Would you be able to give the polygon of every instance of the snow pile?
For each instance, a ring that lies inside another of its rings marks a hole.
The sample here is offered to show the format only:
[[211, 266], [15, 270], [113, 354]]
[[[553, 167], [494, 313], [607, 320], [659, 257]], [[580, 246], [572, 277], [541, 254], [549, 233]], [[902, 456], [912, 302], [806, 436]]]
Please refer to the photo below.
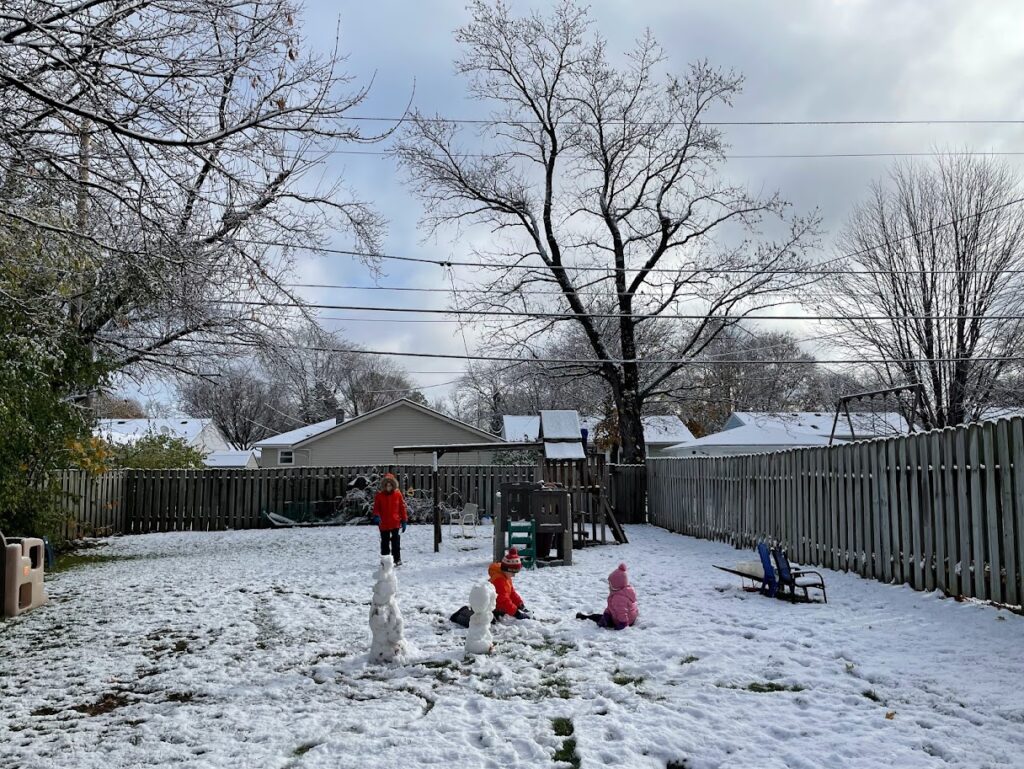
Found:
[[389, 662], [402, 657], [405, 653], [404, 625], [397, 601], [397, 580], [392, 556], [388, 555], [380, 557], [380, 568], [374, 573], [375, 582], [369, 620], [371, 632], [370, 659], [375, 662]]
[[476, 654], [489, 654], [493, 647], [493, 637], [491, 631], [491, 622], [496, 605], [496, 593], [492, 583], [484, 581], [471, 588], [469, 603], [472, 613], [470, 618], [465, 650], [467, 655]]

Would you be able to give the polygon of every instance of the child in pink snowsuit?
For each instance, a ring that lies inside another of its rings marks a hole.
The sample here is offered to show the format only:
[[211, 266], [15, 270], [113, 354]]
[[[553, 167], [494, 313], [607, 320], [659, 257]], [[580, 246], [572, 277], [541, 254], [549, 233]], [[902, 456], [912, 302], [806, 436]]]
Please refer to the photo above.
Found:
[[606, 609], [602, 614], [590, 614], [578, 613], [576, 618], [594, 620], [599, 626], [620, 630], [633, 625], [638, 617], [638, 605], [635, 591], [629, 582], [626, 565], [622, 563], [608, 576], [609, 588], [609, 594]]

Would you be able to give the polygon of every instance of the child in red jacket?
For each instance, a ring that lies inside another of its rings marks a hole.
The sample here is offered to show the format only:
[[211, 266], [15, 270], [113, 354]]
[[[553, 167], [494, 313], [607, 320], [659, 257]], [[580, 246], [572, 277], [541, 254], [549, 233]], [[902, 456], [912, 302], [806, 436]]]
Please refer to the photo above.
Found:
[[523, 600], [516, 591], [513, 584], [513, 576], [521, 570], [521, 560], [515, 547], [510, 549], [501, 562], [492, 563], [489, 568], [490, 583], [495, 587], [497, 599], [494, 613], [495, 619], [505, 616], [509, 616], [517, 619], [526, 619], [530, 617]]
[[405, 532], [408, 520], [407, 507], [394, 475], [388, 472], [382, 479], [381, 486], [374, 499], [372, 522], [378, 525], [381, 539], [380, 552], [382, 556], [392, 555], [396, 566], [401, 565], [401, 555], [400, 532]]

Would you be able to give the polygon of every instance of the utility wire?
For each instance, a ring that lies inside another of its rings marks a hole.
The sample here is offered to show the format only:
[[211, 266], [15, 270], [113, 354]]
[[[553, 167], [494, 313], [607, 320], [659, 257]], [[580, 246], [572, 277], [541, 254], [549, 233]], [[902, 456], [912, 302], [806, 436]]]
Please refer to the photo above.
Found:
[[[429, 264], [450, 268], [454, 266], [481, 267], [496, 269], [525, 269], [570, 272], [602, 272], [606, 273], [637, 272], [678, 275], [687, 272], [697, 274], [735, 274], [754, 275], [767, 274], [824, 275], [881, 275], [904, 274], [913, 275], [926, 273], [930, 275], [947, 274], [1013, 274], [1024, 273], [1024, 269], [1002, 270], [979, 270], [971, 269], [949, 270], [914, 269], [900, 270], [822, 270], [824, 266], [846, 259], [856, 258], [886, 247], [971, 220], [986, 214], [1024, 203], [1024, 196], [964, 216], [952, 219], [852, 252], [834, 257], [818, 265], [801, 268], [725, 268], [681, 266], [676, 268], [663, 268], [653, 267], [646, 270], [636, 267], [549, 265], [528, 265], [517, 263], [478, 262], [455, 260], [443, 260], [322, 247], [297, 246], [314, 252], [356, 256], [371, 259], [380, 259]], [[234, 243], [284, 248], [297, 248], [285, 243], [255, 240], [235, 240]]]
[[[749, 120], [717, 121], [705, 120], [695, 121], [701, 125], [718, 126], [832, 126], [849, 125], [853, 126], [874, 125], [1017, 125], [1024, 124], [1024, 119], [937, 119], [855, 119], [769, 120]], [[480, 125], [510, 125], [533, 124], [539, 125], [540, 121], [528, 119], [516, 120], [508, 120], [484, 118], [433, 117], [421, 116], [414, 118], [408, 116], [394, 117], [370, 116], [361, 115], [357, 116], [345, 116], [344, 119], [356, 121], [400, 123], [404, 122], [449, 123]], [[661, 125], [686, 126], [692, 124], [687, 121], [639, 121], [637, 125]], [[560, 125], [597, 125], [597, 122], [573, 120], [560, 121]]]
[[[277, 345], [282, 349], [296, 349], [323, 352], [359, 355], [368, 355], [515, 363], [546, 363], [587, 367], [597, 367], [608, 364], [617, 365], [627, 364], [648, 365], [749, 365], [764, 366], [769, 364], [782, 365], [808, 365], [812, 364], [833, 365], [867, 364], [936, 363], [972, 362], [976, 363], [995, 362], [1024, 362], [1023, 356], [948, 358], [909, 358], [877, 359], [863, 358], [841, 359], [787, 359], [765, 360], [739, 359], [634, 359], [611, 358], [605, 359], [587, 359], [511, 356], [491, 356], [458, 354], [390, 351], [311, 345]], [[202, 344], [262, 348], [261, 344], [232, 340], [202, 340]]]
[[432, 314], [467, 316], [529, 318], [566, 320], [581, 318], [617, 319], [628, 318], [636, 320], [669, 319], [702, 320], [708, 319], [728, 321], [755, 320], [805, 321], [881, 321], [904, 320], [1024, 320], [1024, 315], [811, 315], [720, 315], [673, 313], [647, 314], [641, 313], [626, 314], [612, 313], [585, 313], [500, 310], [482, 310], [427, 308], [384, 307], [262, 300], [221, 300], [221, 304], [242, 306], [304, 308], [391, 313]]

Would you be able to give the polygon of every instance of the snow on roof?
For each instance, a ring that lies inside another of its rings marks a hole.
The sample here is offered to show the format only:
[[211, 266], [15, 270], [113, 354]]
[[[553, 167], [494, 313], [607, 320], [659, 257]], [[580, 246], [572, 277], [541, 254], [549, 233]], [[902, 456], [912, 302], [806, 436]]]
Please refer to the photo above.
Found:
[[212, 423], [212, 419], [204, 418], [137, 418], [133, 419], [99, 419], [94, 433], [113, 443], [123, 445], [130, 444], [150, 435], [165, 435], [183, 440], [190, 444], [196, 441], [204, 429]]
[[521, 441], [525, 442], [536, 441], [538, 437], [541, 417], [533, 415], [503, 415], [503, 423], [502, 438], [507, 441]]
[[980, 420], [985, 421], [989, 421], [1014, 417], [1024, 415], [1024, 409], [1009, 407], [993, 407], [984, 410], [981, 414]]
[[581, 429], [579, 415], [575, 410], [541, 410], [540, 416], [542, 431], [545, 440], [581, 440]]
[[332, 417], [326, 420], [263, 439], [255, 444], [256, 447], [286, 446], [295, 444], [326, 431], [336, 426], [336, 419]]
[[204, 458], [204, 465], [208, 467], [246, 467], [250, 461], [257, 453], [253, 450], [241, 451], [213, 451]]
[[[686, 426], [678, 417], [671, 415], [655, 415], [642, 417], [645, 443], [659, 445], [672, 444], [693, 439], [693, 435]], [[508, 441], [535, 441], [538, 437], [540, 422], [539, 416], [523, 415], [504, 415], [502, 437]], [[605, 420], [601, 416], [579, 416], [579, 425], [592, 437], [598, 424]]]
[[[829, 438], [835, 416], [834, 412], [732, 412], [725, 426], [726, 431], [744, 425], [754, 425], [766, 429], [783, 431], [796, 434], [810, 434]], [[908, 432], [908, 425], [902, 416], [895, 412], [851, 412], [850, 416], [857, 439], [904, 434]], [[845, 413], [841, 413], [836, 428], [836, 437], [851, 438], [850, 428]]]
[[544, 454], [546, 459], [555, 460], [581, 460], [585, 458], [585, 452], [581, 442], [544, 442]]
[[665, 450], [665, 454], [683, 456], [703, 448], [735, 448], [739, 450], [749, 448], [762, 450], [766, 447], [779, 448], [793, 448], [817, 446], [826, 446], [830, 443], [828, 435], [818, 435], [812, 432], [748, 424], [721, 431], [701, 438], [697, 438], [674, 445]]
[[648, 416], [642, 417], [643, 431], [645, 444], [673, 444], [693, 440], [694, 436], [678, 416], [672, 415], [663, 415], [659, 416]]

